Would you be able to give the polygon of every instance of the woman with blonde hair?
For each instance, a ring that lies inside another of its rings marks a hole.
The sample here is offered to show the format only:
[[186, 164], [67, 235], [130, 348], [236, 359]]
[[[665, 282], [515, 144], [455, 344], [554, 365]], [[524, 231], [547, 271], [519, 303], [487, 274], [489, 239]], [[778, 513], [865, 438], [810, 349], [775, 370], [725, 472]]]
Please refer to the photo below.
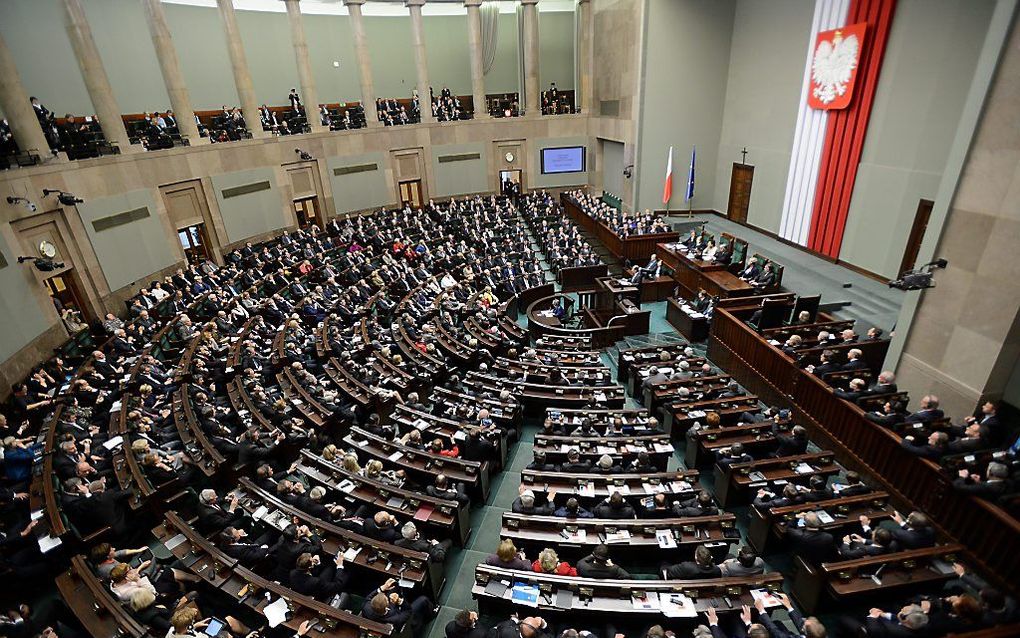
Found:
[[544, 548], [532, 565], [532, 570], [537, 573], [554, 574], [566, 576], [576, 576], [577, 572], [575, 568], [570, 566], [567, 562], [563, 562], [559, 561], [557, 553], [552, 548]]
[[532, 564], [527, 561], [523, 552], [519, 552], [511, 539], [503, 539], [498, 546], [497, 551], [486, 558], [485, 564], [502, 568], [515, 570], [532, 571]]
[[357, 455], [351, 452], [344, 455], [342, 465], [344, 469], [350, 472], [360, 474], [362, 470]]

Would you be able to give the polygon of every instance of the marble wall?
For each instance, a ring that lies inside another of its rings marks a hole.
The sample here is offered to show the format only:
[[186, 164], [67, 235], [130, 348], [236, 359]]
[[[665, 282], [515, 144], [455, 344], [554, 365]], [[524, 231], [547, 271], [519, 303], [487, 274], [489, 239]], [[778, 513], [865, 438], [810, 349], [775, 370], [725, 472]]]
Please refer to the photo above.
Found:
[[1020, 262], [1013, 256], [1020, 243], [1020, 120], [1016, 116], [1020, 111], [1020, 31], [1014, 27], [1003, 53], [933, 256], [948, 259], [948, 269], [936, 273], [937, 288], [921, 292], [909, 328], [897, 370], [901, 386], [916, 394], [934, 392], [939, 395], [948, 414], [956, 416], [969, 413], [981, 400], [1001, 398], [1020, 355]]

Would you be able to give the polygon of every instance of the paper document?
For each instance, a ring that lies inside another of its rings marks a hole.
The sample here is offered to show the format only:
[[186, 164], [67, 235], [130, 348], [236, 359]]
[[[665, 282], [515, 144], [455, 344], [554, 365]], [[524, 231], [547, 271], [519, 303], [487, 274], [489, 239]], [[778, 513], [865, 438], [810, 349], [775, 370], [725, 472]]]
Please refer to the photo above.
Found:
[[658, 542], [660, 548], [667, 549], [676, 548], [677, 546], [675, 537], [671, 529], [661, 529], [656, 531], [656, 539]]
[[109, 439], [103, 443], [103, 447], [108, 450], [112, 450], [120, 446], [123, 442], [123, 437], [119, 435]]
[[693, 603], [689, 598], [681, 594], [664, 592], [659, 592], [659, 598], [660, 608], [662, 612], [666, 617], [671, 618], [696, 617], [697, 612]]
[[274, 628], [285, 622], [289, 610], [286, 600], [281, 597], [264, 607], [262, 611], [266, 618], [270, 628]]
[[39, 548], [42, 553], [46, 553], [63, 544], [59, 537], [53, 537], [48, 535], [37, 538]]
[[782, 601], [777, 596], [765, 589], [752, 589], [750, 592], [754, 601], [761, 600], [766, 608], [771, 607], [782, 606]]

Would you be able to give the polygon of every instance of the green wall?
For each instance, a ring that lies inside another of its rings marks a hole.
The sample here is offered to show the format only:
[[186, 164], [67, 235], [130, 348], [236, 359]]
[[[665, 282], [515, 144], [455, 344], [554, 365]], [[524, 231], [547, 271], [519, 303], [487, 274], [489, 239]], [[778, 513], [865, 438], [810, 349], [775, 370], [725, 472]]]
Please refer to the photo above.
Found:
[[[643, 73], [643, 90], [640, 119], [634, 208], [662, 208], [663, 178], [668, 148], [674, 146], [674, 175], [686, 175], [692, 146], [696, 145], [698, 166], [693, 208], [707, 208], [713, 205], [717, 161], [730, 56], [730, 47], [736, 0], [690, 0], [682, 2], [653, 1], [646, 4]], [[670, 206], [675, 209], [683, 206], [684, 188], [675, 188]]]
[[472, 95], [472, 90], [467, 15], [457, 15], [455, 16], [424, 16], [423, 24], [430, 81], [437, 95], [444, 86], [449, 88], [454, 95]]
[[736, 7], [714, 193], [711, 202], [702, 201], [706, 206], [725, 213], [728, 204], [729, 180], [734, 161], [740, 161], [740, 152], [746, 145], [749, 163], [755, 167], [748, 217], [749, 224], [777, 232], [781, 217], [814, 6], [813, 0], [774, 0], [766, 4], [755, 0], [738, 0]]
[[[431, 158], [434, 181], [431, 190], [432, 197], [446, 197], [472, 193], [485, 192], [489, 190], [487, 171], [487, 150], [490, 145], [483, 143], [473, 143], [469, 144], [431, 146]], [[460, 154], [479, 154], [477, 159], [448, 162], [440, 162], [439, 157]]]
[[[274, 171], [268, 167], [210, 176], [212, 182], [229, 243], [238, 242], [283, 228], [291, 222], [290, 215], [286, 215]], [[255, 183], [268, 180], [271, 188], [247, 194], [224, 198], [223, 190]]]
[[[0, 34], [10, 48], [27, 91], [60, 115], [94, 113], [67, 35], [61, 0], [0, 0]], [[170, 106], [141, 3], [137, 0], [82, 0], [115, 95], [124, 114], [165, 109]], [[222, 23], [216, 8], [163, 3], [194, 108], [205, 110], [238, 104]], [[286, 13], [237, 10], [237, 17], [258, 102], [284, 106], [289, 89], [299, 85]], [[360, 78], [347, 15], [303, 15], [310, 56], [320, 102], [360, 101]], [[365, 21], [376, 93], [382, 97], [408, 97], [416, 82], [413, 52], [410, 43], [410, 20], [405, 17], [366, 16]], [[424, 28], [430, 80], [437, 90], [445, 85], [462, 96], [472, 93], [466, 15], [424, 17]], [[573, 12], [540, 12], [541, 82], [556, 81], [561, 88], [573, 88]], [[518, 91], [518, 48], [515, 14], [499, 14], [497, 60], [485, 77], [487, 93]]]
[[515, 14], [499, 14], [497, 21], [497, 52], [492, 66], [485, 75], [485, 85], [486, 93], [509, 93], [521, 91], [518, 70], [518, 57], [519, 53], [517, 27], [517, 18]]
[[[934, 199], [960, 119], [995, 4], [993, 0], [900, 0], [894, 17], [859, 168], [839, 259], [888, 277], [896, 277], [920, 198]], [[882, 230], [882, 241], [876, 241], [875, 228]]]
[[[159, 216], [159, 212], [150, 189], [141, 189], [109, 197], [88, 199], [77, 207], [88, 237], [94, 249], [110, 290], [115, 291], [174, 264], [176, 259]], [[93, 225], [94, 221], [145, 207], [148, 211], [148, 217], [103, 230], [96, 230]]]
[[555, 82], [558, 88], [562, 90], [574, 88], [574, 47], [575, 31], [574, 12], [539, 12], [540, 65], [540, 90], [546, 90], [551, 82]]
[[8, 245], [5, 235], [0, 234], [0, 253], [7, 265], [0, 267], [0, 322], [4, 329], [0, 330], [0, 360], [5, 361], [40, 335], [51, 325], [38, 304], [33, 290], [39, 286], [33, 277], [31, 264], [20, 265], [16, 262], [19, 254]]
[[[395, 203], [396, 195], [391, 189], [386, 167], [386, 154], [379, 152], [339, 157], [328, 157], [327, 162], [327, 169], [332, 189], [335, 207], [338, 214], [386, 206]], [[373, 163], [378, 166], [375, 170], [355, 173], [335, 175], [336, 168], [368, 164]]]

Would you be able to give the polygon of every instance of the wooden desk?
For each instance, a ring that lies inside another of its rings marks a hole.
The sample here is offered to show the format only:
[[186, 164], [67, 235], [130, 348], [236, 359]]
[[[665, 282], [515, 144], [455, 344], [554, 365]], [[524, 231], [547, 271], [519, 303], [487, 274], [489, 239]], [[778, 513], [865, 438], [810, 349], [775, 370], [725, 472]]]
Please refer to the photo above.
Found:
[[[757, 460], [745, 463], [730, 464], [724, 472], [717, 466], [715, 472], [715, 486], [716, 498], [723, 507], [734, 503], [738, 500], [747, 501], [752, 489], [778, 481], [783, 481], [800, 483], [807, 482], [813, 475], [826, 477], [837, 473], [842, 469], [835, 462], [832, 452], [820, 452]], [[811, 467], [811, 472], [797, 472], [792, 466], [805, 464]]]
[[859, 525], [859, 516], [866, 515], [875, 523], [891, 518], [894, 509], [889, 503], [889, 495], [882, 490], [865, 494], [770, 508], [764, 511], [757, 507], [752, 506], [749, 510], [750, 521], [747, 536], [749, 544], [760, 554], [764, 554], [769, 546], [769, 541], [783, 539], [788, 524], [796, 520], [796, 515], [803, 512], [815, 512], [823, 510], [831, 513], [835, 519], [832, 523], [822, 524], [822, 528], [833, 533], [834, 537], [840, 537], [839, 530], [847, 526]]
[[[653, 609], [633, 605], [631, 592], [656, 593], [682, 593], [690, 599], [696, 611], [702, 613], [715, 605], [719, 614], [739, 613], [742, 605], [754, 605], [750, 589], [767, 589], [779, 592], [783, 578], [779, 572], [757, 576], [696, 580], [628, 580], [594, 579], [516, 571], [480, 564], [476, 568], [472, 595], [478, 602], [480, 611], [484, 613], [506, 613], [513, 605], [509, 588], [499, 597], [485, 588], [491, 582], [505, 581], [537, 584], [544, 591], [548, 592], [548, 597], [540, 596], [537, 608], [541, 614], [575, 614], [587, 616], [611, 614], [640, 617], [642, 622], [661, 622], [664, 617], [657, 605]], [[557, 606], [555, 593], [564, 590], [572, 592], [570, 607]], [[729, 598], [730, 607], [726, 607], [725, 597]], [[521, 614], [528, 607], [518, 607]]]
[[100, 582], [82, 555], [72, 556], [70, 569], [56, 577], [57, 588], [68, 607], [89, 634], [95, 638], [110, 638], [114, 637], [141, 638], [149, 636], [148, 629], [139, 623], [113, 595], [107, 584]]
[[697, 488], [698, 472], [689, 470], [673, 472], [634, 474], [585, 474], [554, 472], [547, 472], [525, 469], [522, 473], [522, 483], [537, 494], [553, 493], [572, 495], [582, 499], [605, 499], [614, 491], [622, 491], [625, 496], [646, 497], [662, 492], [668, 495], [687, 496], [694, 494]]
[[561, 203], [568, 216], [584, 229], [590, 232], [613, 254], [621, 260], [646, 260], [650, 254], [655, 253], [655, 248], [658, 243], [676, 241], [679, 237], [679, 233], [671, 232], [638, 235], [622, 238], [614, 231], [601, 222], [587, 215], [573, 198], [569, 197], [566, 193], [561, 193]]
[[[886, 600], [909, 593], [916, 594], [937, 590], [944, 582], [957, 577], [950, 566], [966, 548], [958, 544], [946, 544], [922, 549], [908, 550], [851, 560], [824, 563], [819, 567], [808, 564], [799, 557], [795, 557], [795, 573], [791, 591], [806, 613], [813, 613], [821, 606], [823, 592], [839, 605], [862, 604], [866, 600]], [[877, 581], [871, 577], [880, 567], [881, 571]]]
[[608, 266], [604, 264], [593, 266], [585, 266], [565, 268], [561, 268], [557, 274], [557, 280], [561, 286], [561, 291], [572, 291], [589, 289], [594, 285], [596, 278], [604, 276], [608, 274]]
[[679, 333], [692, 342], [701, 342], [707, 339], [709, 334], [709, 319], [703, 315], [696, 317], [686, 312], [675, 298], [671, 297], [667, 300], [666, 313], [666, 319]]
[[[504, 511], [500, 537], [513, 539], [516, 546], [533, 548], [537, 551], [547, 547], [556, 547], [561, 557], [580, 558], [589, 553], [596, 545], [606, 542], [606, 532], [627, 530], [631, 537], [623, 541], [609, 541], [614, 555], [622, 554], [647, 556], [651, 554], [677, 562], [693, 555], [694, 548], [703, 543], [727, 541], [727, 530], [734, 530], [735, 515], [727, 513], [717, 515], [679, 518], [611, 519], [566, 519], [554, 516], [535, 516]], [[660, 531], [668, 534], [676, 546], [664, 549], [657, 538]], [[584, 534], [577, 534], [577, 530], [584, 530]]]
[[[712, 360], [729, 371], [745, 386], [770, 403], [791, 409], [795, 421], [807, 427], [813, 440], [836, 452], [837, 457], [849, 466], [872, 476], [897, 500], [927, 513], [938, 531], [967, 547], [973, 559], [983, 571], [998, 574], [1020, 574], [1020, 552], [1015, 552], [1016, 540], [1020, 535], [1020, 523], [1005, 510], [988, 501], [952, 489], [951, 481], [935, 463], [912, 454], [899, 447], [900, 436], [868, 420], [861, 408], [836, 397], [822, 380], [796, 366], [782, 353], [741, 321], [740, 311], [716, 307], [708, 353]], [[1015, 593], [1020, 590], [1015, 582], [999, 580], [999, 585]]]
[[754, 287], [727, 271], [724, 265], [692, 258], [673, 245], [662, 243], [655, 246], [656, 255], [674, 272], [674, 278], [681, 289], [682, 296], [688, 299], [695, 299], [699, 290], [705, 290], [710, 296], [723, 298], [748, 296], [754, 293]]
[[747, 452], [753, 455], [772, 449], [775, 443], [775, 437], [771, 430], [772, 422], [759, 422], [761, 423], [743, 424], [697, 430], [688, 430], [685, 454], [685, 466], [690, 467], [697, 467], [715, 459], [717, 453], [720, 449], [727, 448], [736, 443], [741, 443]]
[[343, 493], [347, 503], [361, 503], [374, 508], [387, 511], [405, 522], [413, 519], [442, 535], [450, 537], [463, 544], [470, 535], [470, 523], [468, 507], [459, 507], [458, 502], [431, 497], [426, 494], [392, 486], [345, 470], [337, 464], [331, 463], [307, 450], [301, 450], [302, 458], [297, 470], [311, 480], [331, 490]]

